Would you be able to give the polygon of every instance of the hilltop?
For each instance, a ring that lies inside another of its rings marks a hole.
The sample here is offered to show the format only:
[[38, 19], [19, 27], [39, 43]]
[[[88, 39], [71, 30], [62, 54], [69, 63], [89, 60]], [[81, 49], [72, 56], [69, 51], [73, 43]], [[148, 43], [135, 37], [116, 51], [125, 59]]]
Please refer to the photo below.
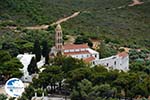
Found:
[[[7, 25], [20, 27], [25, 26], [30, 26], [46, 24], [51, 24], [61, 18], [67, 17], [68, 16], [75, 12], [80, 11], [81, 13], [75, 18], [71, 19], [68, 21], [62, 24], [64, 30], [66, 34], [73, 34], [71, 35], [78, 34], [83, 35], [95, 38], [104, 39], [108, 41], [106, 42], [111, 42], [130, 47], [134, 45], [139, 46], [146, 47], [150, 47], [149, 42], [150, 44], [150, 34], [149, 36], [150, 31], [149, 26], [150, 28], [150, 15], [149, 11], [150, 7], [149, 8], [150, 2], [147, 0], [143, 0], [144, 4], [136, 6], [130, 7], [126, 6], [131, 3], [131, 0], [79, 0], [75, 1], [67, 0], [24, 0], [26, 1], [18, 0], [6, 0], [4, 1], [0, 0], [0, 2], [4, 5], [0, 5], [0, 15], [1, 13], [0, 22], [0, 27], [7, 26]], [[119, 7], [121, 6], [125, 6], [126, 7], [121, 9], [111, 10]]]

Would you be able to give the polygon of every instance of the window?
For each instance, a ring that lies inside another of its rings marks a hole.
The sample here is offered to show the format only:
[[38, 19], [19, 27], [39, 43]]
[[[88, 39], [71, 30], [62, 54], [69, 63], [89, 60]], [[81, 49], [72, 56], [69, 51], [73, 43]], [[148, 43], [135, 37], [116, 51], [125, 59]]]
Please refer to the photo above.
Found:
[[97, 58], [97, 55], [94, 56]]
[[93, 60], [93, 65], [95, 65], [95, 62]]
[[106, 66], [109, 66], [108, 62]]
[[116, 65], [116, 61], [115, 60], [114, 65]]
[[82, 54], [82, 59], [84, 57]]
[[57, 34], [57, 37], [59, 37], [59, 31]]

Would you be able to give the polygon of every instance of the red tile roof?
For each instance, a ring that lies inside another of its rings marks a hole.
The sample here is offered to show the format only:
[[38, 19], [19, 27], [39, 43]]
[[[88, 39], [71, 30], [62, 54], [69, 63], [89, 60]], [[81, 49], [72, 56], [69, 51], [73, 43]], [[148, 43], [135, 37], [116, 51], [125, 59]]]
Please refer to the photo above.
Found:
[[81, 51], [77, 52], [64, 52], [64, 55], [72, 55], [85, 54], [90, 54], [90, 52], [88, 51]]
[[64, 50], [72, 49], [76, 49], [89, 48], [87, 44], [67, 44], [65, 45], [64, 46]]
[[96, 59], [92, 56], [84, 59], [82, 60], [88, 63]]
[[120, 57], [124, 57], [128, 56], [128, 53], [124, 52], [120, 52], [122, 53], [118, 53], [119, 58]]

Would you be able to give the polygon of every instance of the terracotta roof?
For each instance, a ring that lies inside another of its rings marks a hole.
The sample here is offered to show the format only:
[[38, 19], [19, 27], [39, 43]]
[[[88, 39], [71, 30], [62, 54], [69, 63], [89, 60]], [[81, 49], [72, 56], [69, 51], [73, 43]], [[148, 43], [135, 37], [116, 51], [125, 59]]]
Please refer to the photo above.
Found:
[[81, 51], [77, 52], [64, 52], [64, 55], [71, 55], [84, 54], [90, 54], [90, 52], [88, 51]]
[[92, 56], [84, 59], [82, 60], [88, 63], [96, 59]]
[[124, 57], [128, 56], [128, 53], [124, 52], [120, 52], [122, 53], [118, 53], [119, 58], [120, 57]]
[[72, 49], [76, 49], [89, 48], [87, 44], [65, 44], [64, 46], [64, 50]]

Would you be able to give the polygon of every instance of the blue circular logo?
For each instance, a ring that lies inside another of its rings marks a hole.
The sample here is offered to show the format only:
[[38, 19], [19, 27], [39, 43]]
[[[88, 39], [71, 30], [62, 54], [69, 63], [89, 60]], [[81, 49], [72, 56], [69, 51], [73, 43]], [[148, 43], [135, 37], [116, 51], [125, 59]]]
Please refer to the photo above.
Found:
[[15, 78], [12, 78], [8, 80], [5, 85], [5, 89], [6, 93], [12, 97], [17, 97], [21, 96], [24, 91], [24, 86], [23, 82], [19, 79]]

